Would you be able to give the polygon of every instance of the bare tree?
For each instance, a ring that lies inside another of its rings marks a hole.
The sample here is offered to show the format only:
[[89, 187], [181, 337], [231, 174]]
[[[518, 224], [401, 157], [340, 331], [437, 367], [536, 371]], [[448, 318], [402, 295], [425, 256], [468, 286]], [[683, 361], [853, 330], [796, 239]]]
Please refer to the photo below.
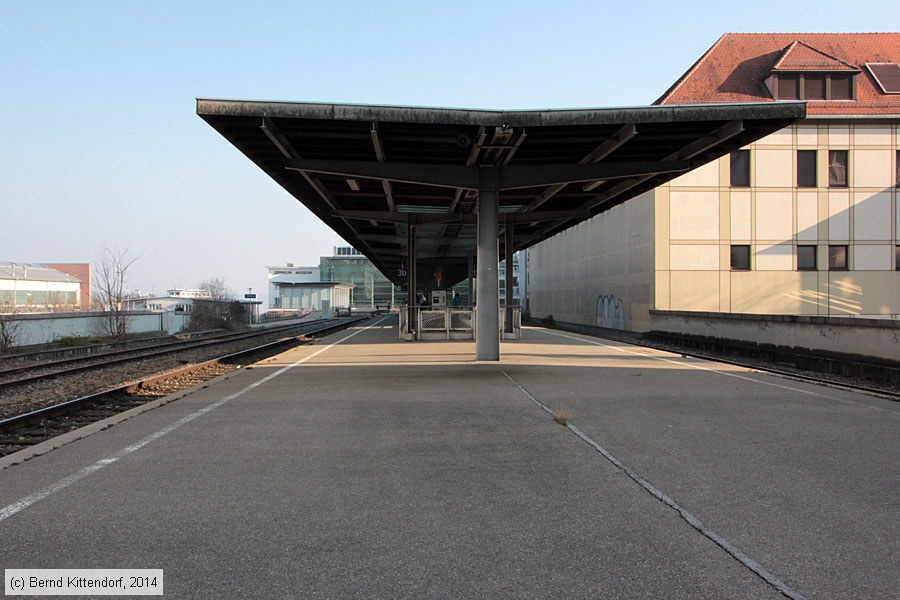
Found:
[[198, 288], [207, 292], [210, 297], [202, 299], [194, 299], [190, 325], [188, 329], [197, 330], [203, 330], [221, 328], [231, 329], [243, 327], [247, 319], [244, 308], [238, 301], [233, 300], [233, 292], [227, 288], [224, 278], [215, 277], [204, 280], [198, 284]]
[[208, 292], [210, 299], [218, 301], [226, 301], [231, 299], [232, 295], [231, 291], [227, 287], [224, 278], [217, 277], [213, 277], [200, 282], [198, 288], [207, 292]]
[[94, 266], [93, 293], [93, 301], [96, 306], [105, 313], [104, 317], [104, 333], [113, 337], [119, 338], [124, 337], [127, 332], [128, 324], [124, 294], [126, 277], [129, 269], [139, 258], [130, 256], [128, 249], [112, 248], [104, 246], [98, 252]]
[[7, 352], [13, 347], [17, 345], [19, 338], [22, 322], [18, 317], [16, 309], [11, 312], [4, 312], [4, 308], [0, 307], [0, 354]]

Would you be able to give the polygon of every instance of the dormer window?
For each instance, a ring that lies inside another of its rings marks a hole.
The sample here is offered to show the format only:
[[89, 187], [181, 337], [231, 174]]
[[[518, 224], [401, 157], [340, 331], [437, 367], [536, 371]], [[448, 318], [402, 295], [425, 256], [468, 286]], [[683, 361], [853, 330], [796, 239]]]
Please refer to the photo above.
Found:
[[799, 40], [786, 48], [772, 67], [770, 73], [770, 79], [766, 82], [776, 100], [805, 100], [809, 101], [856, 100], [856, 75], [861, 72], [856, 66], [838, 57], [821, 51]]
[[847, 73], [787, 73], [781, 72], [774, 75], [774, 95], [776, 100], [806, 100], [810, 101], [823, 100], [855, 100], [855, 74]]

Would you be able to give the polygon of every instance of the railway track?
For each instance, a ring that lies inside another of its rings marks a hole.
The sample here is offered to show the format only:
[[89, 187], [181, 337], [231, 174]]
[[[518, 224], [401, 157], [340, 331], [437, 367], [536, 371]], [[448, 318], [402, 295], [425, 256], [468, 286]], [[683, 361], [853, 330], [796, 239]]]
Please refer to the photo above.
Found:
[[[795, 370], [787, 370], [772, 366], [765, 366], [758, 362], [741, 361], [730, 358], [691, 351], [681, 350], [675, 350], [683, 356], [703, 359], [765, 372], [792, 379], [841, 388], [900, 401], [900, 392], [884, 388], [872, 386], [802, 373]], [[648, 344], [647, 347], [655, 347]]]
[[824, 385], [872, 395], [900, 402], [900, 391], [887, 386], [878, 386], [860, 382], [849, 377], [830, 376], [810, 371], [806, 371], [798, 367], [788, 368], [785, 365], [764, 360], [742, 359], [736, 358], [731, 354], [726, 355], [717, 353], [699, 352], [673, 342], [667, 343], [631, 336], [602, 335], [557, 327], [553, 328], [611, 341], [623, 342], [637, 346], [675, 353], [683, 356], [727, 364], [768, 373], [791, 379]]
[[[286, 346], [304, 343], [297, 337], [286, 337], [269, 342], [243, 350], [108, 389], [0, 420], [0, 457], [11, 454], [72, 430], [181, 390], [185, 389], [282, 351]], [[303, 335], [311, 339], [354, 325], [368, 317], [343, 319], [338, 323], [319, 323], [311, 328], [307, 326]], [[84, 368], [97, 368], [96, 364]]]
[[277, 334], [302, 333], [329, 321], [326, 318], [306, 323], [246, 332], [229, 333], [188, 340], [168, 340], [161, 343], [145, 345], [141, 347], [107, 351], [46, 361], [39, 360], [42, 353], [34, 353], [29, 360], [24, 361], [20, 359], [15, 366], [0, 368], [0, 394], [3, 389], [57, 376], [148, 358], [170, 354], [181, 351], [210, 347], [221, 344]]

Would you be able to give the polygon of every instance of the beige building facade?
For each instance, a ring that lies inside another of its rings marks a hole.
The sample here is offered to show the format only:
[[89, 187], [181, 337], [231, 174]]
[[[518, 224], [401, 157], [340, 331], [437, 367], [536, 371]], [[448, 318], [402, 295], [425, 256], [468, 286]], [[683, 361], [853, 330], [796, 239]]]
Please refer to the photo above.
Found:
[[[738, 313], [834, 316], [897, 317], [900, 313], [900, 273], [897, 265], [899, 220], [897, 178], [897, 125], [882, 123], [855, 124], [846, 122], [805, 123], [779, 132], [748, 147], [750, 159], [750, 187], [731, 186], [730, 157], [722, 158], [655, 190], [656, 245], [655, 250], [655, 307], [659, 309]], [[829, 155], [834, 150], [848, 153], [847, 186], [829, 186]], [[799, 151], [814, 153], [816, 180], [815, 187], [797, 187]], [[732, 247], [749, 247], [749, 269], [732, 263]]]
[[[754, 73], [720, 73], [725, 81], [746, 80], [748, 93], [764, 96], [771, 79], [804, 72], [810, 81], [828, 65], [851, 82], [850, 101], [809, 101], [807, 120], [766, 137], [732, 155], [718, 159], [535, 246], [529, 252], [529, 305], [532, 316], [579, 324], [643, 331], [651, 327], [651, 310], [700, 312], [900, 318], [900, 96], [882, 92], [866, 66], [835, 58], [847, 38], [865, 34], [842, 34], [837, 41], [815, 38], [808, 45], [728, 33], [658, 103], [710, 102], [723, 87], [704, 67], [703, 60], [725, 48], [735, 65], [743, 65], [767, 43], [784, 49]], [[698, 92], [697, 78], [709, 83], [711, 97]], [[711, 68], [722, 70], [722, 57], [718, 55]], [[900, 53], [900, 34], [876, 34], [892, 36]], [[750, 101], [755, 98], [729, 97], [727, 101]], [[816, 45], [828, 48], [822, 59]], [[884, 63], [881, 53], [872, 59]]]

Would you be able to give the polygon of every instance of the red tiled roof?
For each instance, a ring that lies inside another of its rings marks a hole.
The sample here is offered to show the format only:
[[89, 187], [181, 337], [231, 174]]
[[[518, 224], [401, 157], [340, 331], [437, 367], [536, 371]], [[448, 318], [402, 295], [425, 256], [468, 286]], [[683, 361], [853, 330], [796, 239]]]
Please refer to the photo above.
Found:
[[858, 70], [848, 63], [818, 50], [800, 41], [796, 41], [787, 48], [771, 69], [773, 71], [853, 71]]
[[807, 115], [872, 114], [900, 114], [900, 95], [884, 94], [863, 64], [870, 62], [900, 63], [900, 33], [860, 33], [826, 34], [817, 33], [743, 34], [729, 33], [722, 36], [655, 104], [719, 103], [774, 101], [764, 82], [774, 66], [781, 70], [859, 70], [855, 101], [808, 101]]

